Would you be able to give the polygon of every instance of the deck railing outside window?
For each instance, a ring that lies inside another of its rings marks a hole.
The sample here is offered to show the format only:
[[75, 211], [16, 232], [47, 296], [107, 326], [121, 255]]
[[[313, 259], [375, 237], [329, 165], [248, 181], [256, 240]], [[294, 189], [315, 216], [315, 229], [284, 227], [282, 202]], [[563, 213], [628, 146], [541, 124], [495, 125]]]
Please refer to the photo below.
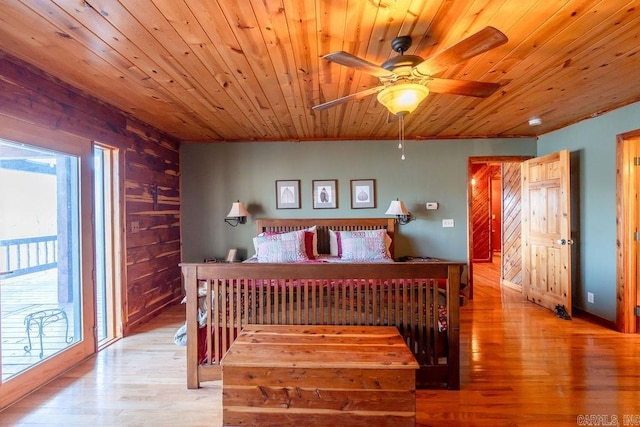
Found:
[[22, 275], [58, 267], [57, 266], [58, 241], [56, 235], [25, 238], [0, 240], [0, 271], [7, 272], [4, 277], [16, 277]]

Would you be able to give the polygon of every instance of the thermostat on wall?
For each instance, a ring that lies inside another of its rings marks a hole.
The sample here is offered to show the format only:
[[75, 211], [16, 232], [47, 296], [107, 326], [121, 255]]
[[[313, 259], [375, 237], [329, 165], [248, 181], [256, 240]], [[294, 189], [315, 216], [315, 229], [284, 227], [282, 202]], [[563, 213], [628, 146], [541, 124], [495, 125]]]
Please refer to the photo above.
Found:
[[437, 210], [439, 205], [438, 202], [427, 202], [426, 205], [426, 209], [429, 210]]

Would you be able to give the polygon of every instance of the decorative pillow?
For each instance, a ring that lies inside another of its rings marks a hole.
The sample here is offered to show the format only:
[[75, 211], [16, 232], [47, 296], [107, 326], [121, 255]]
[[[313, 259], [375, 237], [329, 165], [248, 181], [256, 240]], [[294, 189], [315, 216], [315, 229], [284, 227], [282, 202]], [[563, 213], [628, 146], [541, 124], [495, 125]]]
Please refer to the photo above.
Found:
[[[337, 233], [341, 233], [329, 229], [329, 233], [330, 253], [331, 256], [335, 256], [342, 257], [342, 249], [338, 243], [338, 238]], [[385, 231], [384, 235], [386, 254], [386, 258], [391, 258], [390, 248], [392, 241], [391, 237]]]
[[[313, 226], [303, 230], [305, 231], [312, 234], [311, 251], [313, 256], [308, 258], [312, 259], [315, 259], [319, 254], [318, 255], [317, 236], [317, 226]], [[307, 253], [309, 253], [309, 248], [307, 245]], [[307, 242], [304, 243], [307, 244]]]
[[[316, 226], [314, 226], [303, 230], [301, 230], [305, 232], [304, 237], [305, 251], [308, 259], [313, 260], [318, 256], [317, 247], [317, 230]], [[287, 232], [281, 232], [267, 231], [269, 232], [264, 232], [253, 238], [253, 242], [254, 250], [257, 256], [257, 237], [262, 236], [268, 236], [282, 234]]]
[[278, 263], [299, 262], [308, 260], [305, 248], [305, 231], [301, 230], [292, 232], [284, 233], [268, 234], [264, 233], [256, 237], [256, 247], [257, 261], [267, 263]]
[[336, 232], [340, 257], [345, 260], [362, 261], [368, 261], [389, 259], [385, 236], [387, 235], [386, 230], [367, 230], [344, 232], [346, 231]]

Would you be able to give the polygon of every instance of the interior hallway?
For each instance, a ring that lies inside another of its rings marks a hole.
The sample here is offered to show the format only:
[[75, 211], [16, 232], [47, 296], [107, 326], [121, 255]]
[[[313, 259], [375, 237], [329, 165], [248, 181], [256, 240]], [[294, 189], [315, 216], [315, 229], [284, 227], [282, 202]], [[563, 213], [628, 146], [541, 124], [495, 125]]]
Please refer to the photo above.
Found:
[[[640, 422], [640, 337], [623, 335], [578, 318], [568, 321], [559, 319], [551, 312], [524, 301], [512, 292], [501, 293], [493, 264], [476, 264], [474, 268], [475, 287], [474, 300], [461, 307], [461, 391], [419, 390], [417, 394], [417, 426], [495, 426], [548, 425], [577, 426], [580, 417], [587, 415], [616, 417], [623, 426], [624, 416], [636, 416], [635, 421]], [[50, 426], [55, 425], [159, 425], [216, 426], [221, 424], [221, 383], [213, 381], [200, 390], [186, 390], [185, 349], [173, 344], [173, 334], [184, 321], [183, 307], [177, 306], [149, 323], [135, 335], [115, 343], [81, 365], [11, 407], [0, 413], [0, 425]]]

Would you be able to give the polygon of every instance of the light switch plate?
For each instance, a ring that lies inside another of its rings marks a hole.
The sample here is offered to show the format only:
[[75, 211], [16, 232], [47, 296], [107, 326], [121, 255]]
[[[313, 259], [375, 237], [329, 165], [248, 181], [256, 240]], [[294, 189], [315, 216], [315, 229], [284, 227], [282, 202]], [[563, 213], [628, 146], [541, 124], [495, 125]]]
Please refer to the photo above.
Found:
[[442, 227], [445, 228], [450, 228], [454, 227], [454, 219], [443, 219], [442, 222]]
[[438, 202], [427, 202], [426, 205], [426, 209], [429, 210], [437, 210], [438, 208]]

